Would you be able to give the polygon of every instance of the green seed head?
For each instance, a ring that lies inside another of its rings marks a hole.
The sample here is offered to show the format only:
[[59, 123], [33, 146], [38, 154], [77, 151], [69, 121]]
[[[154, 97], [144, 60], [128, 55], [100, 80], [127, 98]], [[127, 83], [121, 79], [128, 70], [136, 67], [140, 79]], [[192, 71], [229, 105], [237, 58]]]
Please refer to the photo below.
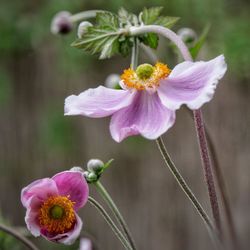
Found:
[[142, 64], [138, 66], [136, 70], [136, 73], [139, 78], [139, 79], [144, 80], [148, 79], [149, 78], [150, 78], [154, 71], [154, 67], [152, 65], [148, 64]]
[[57, 205], [54, 205], [50, 210], [50, 214], [53, 219], [61, 219], [63, 217], [64, 213], [64, 209], [61, 207]]

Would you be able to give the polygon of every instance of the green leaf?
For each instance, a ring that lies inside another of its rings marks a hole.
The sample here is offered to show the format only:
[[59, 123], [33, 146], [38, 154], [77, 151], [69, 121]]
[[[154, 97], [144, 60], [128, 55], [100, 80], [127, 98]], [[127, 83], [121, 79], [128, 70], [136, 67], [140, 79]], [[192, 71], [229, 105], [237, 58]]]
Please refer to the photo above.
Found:
[[175, 23], [177, 23], [180, 18], [178, 17], [162, 16], [160, 16], [154, 23], [154, 24], [162, 26], [167, 28], [171, 28]]
[[147, 9], [148, 8], [144, 8], [142, 14], [142, 16], [141, 17], [144, 24], [147, 25], [155, 23], [155, 22], [158, 18], [159, 17], [161, 12], [163, 8], [164, 7], [154, 7]]
[[194, 45], [194, 46], [189, 49], [190, 52], [193, 59], [197, 59], [195, 58], [199, 55], [198, 54], [203, 46], [205, 42], [211, 26], [210, 24], [209, 24], [204, 27], [206, 28], [204, 28], [202, 33]]
[[[167, 28], [171, 28], [179, 19], [178, 17], [160, 16], [160, 15], [162, 11], [163, 7], [153, 7], [153, 8], [146, 9], [148, 8], [144, 8], [143, 12], [139, 15], [141, 15], [141, 19], [144, 25], [159, 25]], [[152, 33], [150, 33], [142, 36], [141, 37], [141, 41], [146, 45], [154, 49], [156, 49], [158, 46], [158, 42], [159, 38], [156, 34]]]
[[158, 46], [158, 42], [159, 38], [158, 35], [157, 35], [154, 33], [147, 33], [149, 34], [145, 34], [142, 38], [142, 42], [146, 45], [153, 49], [156, 49]]
[[109, 12], [102, 12], [97, 14], [96, 19], [96, 25], [88, 28], [87, 33], [80, 39], [78, 39], [72, 43], [72, 46], [87, 51], [92, 52], [90, 53], [94, 54], [100, 53], [100, 59], [110, 58], [113, 55], [119, 52], [119, 35], [120, 37], [119, 28], [119, 22], [117, 16]]

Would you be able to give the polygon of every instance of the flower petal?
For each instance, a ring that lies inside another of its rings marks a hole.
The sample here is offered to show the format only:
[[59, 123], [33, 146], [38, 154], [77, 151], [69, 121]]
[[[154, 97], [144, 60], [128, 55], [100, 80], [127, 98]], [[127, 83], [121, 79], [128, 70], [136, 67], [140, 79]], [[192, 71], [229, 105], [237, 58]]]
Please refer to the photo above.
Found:
[[186, 104], [189, 108], [194, 110], [199, 108], [205, 103], [211, 100], [214, 94], [217, 85], [219, 80], [223, 77], [225, 73], [227, 68], [223, 54], [212, 60], [206, 62], [202, 61], [198, 62], [184, 62], [176, 66], [171, 73], [168, 78], [162, 80], [158, 89], [158, 93], [161, 100], [164, 105], [171, 110], [175, 110], [179, 108], [182, 104]]
[[112, 114], [118, 110], [128, 106], [131, 102], [133, 98], [133, 93], [127, 90], [117, 90], [103, 87], [102, 85], [97, 88], [93, 89], [89, 89], [83, 92], [79, 96], [73, 95], [70, 96], [65, 99], [65, 115], [82, 115], [95, 118], [103, 117], [108, 116]]
[[76, 218], [76, 222], [73, 228], [69, 231], [62, 234], [56, 234], [56, 235], [48, 233], [46, 230], [42, 229], [41, 231], [41, 235], [48, 240], [51, 241], [66, 244], [64, 245], [69, 245], [73, 244], [80, 234], [82, 227], [82, 221], [80, 217], [76, 214], [75, 213]]
[[58, 188], [58, 191], [60, 195], [65, 195], [65, 196], [69, 195], [71, 200], [75, 203], [74, 208], [77, 210], [86, 204], [87, 200], [88, 200], [89, 190], [88, 184], [80, 171], [66, 171], [59, 173], [51, 178], [55, 181]]
[[33, 235], [36, 237], [40, 236], [40, 227], [38, 219], [39, 214], [39, 210], [41, 206], [42, 201], [36, 196], [32, 196], [28, 201], [26, 204], [27, 204], [27, 208], [25, 217], [25, 221], [28, 229], [31, 233]]
[[163, 106], [157, 94], [158, 93], [150, 94], [145, 91], [139, 91], [135, 97], [133, 102], [130, 106], [123, 109], [117, 112], [112, 116], [110, 126], [110, 131], [112, 136], [115, 141], [119, 142], [128, 136], [140, 134], [148, 139], [155, 139], [164, 133], [174, 124], [175, 120], [175, 112], [170, 110]]
[[29, 202], [28, 202], [31, 197], [35, 196], [39, 199], [42, 200], [46, 200], [49, 196], [56, 195], [58, 194], [58, 190], [56, 184], [52, 179], [48, 178], [42, 178], [44, 179], [40, 179], [33, 182], [26, 187], [22, 189], [21, 194], [21, 201], [24, 207], [28, 207]]

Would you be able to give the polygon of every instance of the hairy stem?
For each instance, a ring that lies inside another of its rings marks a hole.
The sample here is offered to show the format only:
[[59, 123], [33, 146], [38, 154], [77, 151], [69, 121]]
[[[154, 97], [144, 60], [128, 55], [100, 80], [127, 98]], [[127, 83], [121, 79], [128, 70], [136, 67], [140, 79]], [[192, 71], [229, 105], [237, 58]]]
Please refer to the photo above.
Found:
[[[203, 167], [207, 186], [213, 215], [215, 222], [217, 228], [220, 233], [221, 231], [221, 227], [220, 218], [219, 207], [216, 190], [215, 188], [213, 175], [212, 168], [207, 146], [206, 139], [201, 110], [194, 110], [194, 117], [197, 135], [198, 138], [201, 157], [203, 163]], [[180, 51], [185, 61], [192, 61], [192, 58], [187, 47], [184, 43], [179, 36], [169, 29], [156, 25], [145, 25], [147, 26], [135, 27], [130, 27], [130, 35], [137, 35], [151, 32], [159, 34], [167, 38], [173, 42], [177, 47]]]
[[135, 70], [137, 68], [138, 64], [139, 48], [138, 42], [137, 38], [134, 38], [134, 42], [132, 50], [131, 61], [131, 68]]
[[97, 13], [104, 12], [103, 10], [87, 10], [89, 11], [85, 11], [72, 15], [70, 18], [72, 22], [77, 22], [93, 18], [95, 18]]
[[112, 220], [108, 214], [105, 210], [94, 198], [90, 197], [88, 199], [89, 203], [95, 207], [100, 213], [104, 218], [111, 228], [117, 237], [121, 242], [125, 249], [129, 250], [133, 250], [126, 238], [124, 236]]
[[29, 249], [34, 250], [38, 250], [38, 248], [29, 240], [13, 229], [4, 225], [0, 224], [0, 231], [2, 231], [14, 237], [21, 242]]
[[107, 191], [101, 183], [100, 181], [96, 181], [98, 182], [94, 183], [98, 191], [107, 203], [114, 215], [120, 225], [126, 236], [133, 250], [136, 250], [136, 247], [133, 238], [127, 225], [124, 219], [116, 205]]

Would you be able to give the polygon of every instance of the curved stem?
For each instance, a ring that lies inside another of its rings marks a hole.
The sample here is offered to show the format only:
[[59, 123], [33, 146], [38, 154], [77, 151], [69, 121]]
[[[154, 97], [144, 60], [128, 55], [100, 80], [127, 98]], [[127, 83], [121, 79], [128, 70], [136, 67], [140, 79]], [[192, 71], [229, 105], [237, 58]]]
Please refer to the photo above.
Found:
[[33, 243], [23, 236], [11, 228], [4, 225], [0, 224], [0, 230], [14, 237], [21, 242], [29, 249], [34, 250], [38, 250], [38, 249]]
[[124, 232], [133, 250], [136, 250], [136, 247], [133, 238], [127, 225], [124, 219], [116, 205], [107, 191], [101, 183], [100, 181], [96, 181], [98, 182], [94, 183], [98, 191], [107, 203], [114, 215]]
[[[203, 164], [204, 172], [208, 190], [213, 216], [217, 229], [221, 233], [220, 215], [219, 211], [219, 207], [214, 181], [211, 163], [208, 151], [204, 126], [203, 124], [202, 113], [200, 109], [194, 111], [194, 117], [197, 135], [198, 138], [201, 157]], [[161, 35], [167, 38], [173, 42], [178, 48], [183, 56], [184, 60], [189, 61], [193, 61], [190, 53], [184, 42], [183, 42], [179, 36], [169, 29], [156, 25], [145, 25], [147, 26], [134, 27], [130, 27], [129, 31], [131, 35], [137, 35], [150, 32], [156, 33]]]
[[123, 245], [125, 249], [129, 250], [133, 250], [130, 245], [126, 238], [125, 238], [121, 232], [112, 220], [108, 214], [102, 206], [93, 198], [89, 196], [88, 200], [90, 203], [92, 205], [97, 209], [104, 218], [111, 228], [117, 237], [121, 242]]
[[72, 22], [77, 22], [88, 19], [93, 18], [95, 18], [97, 13], [102, 12], [104, 12], [104, 10], [87, 10], [89, 11], [85, 11], [72, 15], [70, 18]]

